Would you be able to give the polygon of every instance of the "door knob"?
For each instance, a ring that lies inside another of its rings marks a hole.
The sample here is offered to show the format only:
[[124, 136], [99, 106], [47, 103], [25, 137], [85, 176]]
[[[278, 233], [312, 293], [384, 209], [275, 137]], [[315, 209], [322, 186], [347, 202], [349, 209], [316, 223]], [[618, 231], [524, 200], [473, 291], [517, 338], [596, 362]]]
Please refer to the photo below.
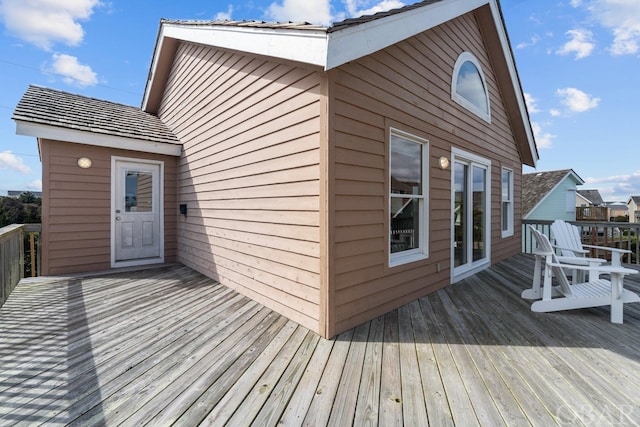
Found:
[[120, 221], [121, 218], [118, 216], [114, 219], [116, 219], [116, 221]]
[[119, 214], [121, 212], [120, 209], [117, 209], [116, 212], [117, 213]]

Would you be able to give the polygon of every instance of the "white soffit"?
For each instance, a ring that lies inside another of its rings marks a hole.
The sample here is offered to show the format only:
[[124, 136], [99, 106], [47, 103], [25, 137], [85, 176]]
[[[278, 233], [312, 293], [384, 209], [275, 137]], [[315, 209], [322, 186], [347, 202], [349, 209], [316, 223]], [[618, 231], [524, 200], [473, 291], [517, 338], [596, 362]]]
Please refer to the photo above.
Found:
[[178, 144], [165, 143], [159, 142], [142, 140], [117, 136], [64, 128], [16, 120], [16, 133], [19, 135], [30, 136], [42, 139], [46, 139], [112, 148], [175, 156], [180, 156], [182, 151], [182, 146]]
[[325, 30], [300, 30], [246, 27], [194, 25], [185, 25], [166, 22], [163, 26], [162, 36], [197, 43], [251, 53], [322, 66], [324, 66], [327, 53], [327, 39]]
[[478, 8], [490, 2], [490, 0], [457, 0], [453, 1], [444, 1], [374, 20], [337, 31], [329, 33], [329, 46], [325, 69], [330, 69], [385, 48]]

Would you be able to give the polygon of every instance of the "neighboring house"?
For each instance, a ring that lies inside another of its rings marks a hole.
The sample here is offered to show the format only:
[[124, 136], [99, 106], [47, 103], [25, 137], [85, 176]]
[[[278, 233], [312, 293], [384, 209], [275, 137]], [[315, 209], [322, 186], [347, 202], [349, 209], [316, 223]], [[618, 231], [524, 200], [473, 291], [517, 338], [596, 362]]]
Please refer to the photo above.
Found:
[[523, 219], [530, 220], [547, 220], [552, 221], [557, 219], [576, 221], [576, 203], [577, 185], [581, 185], [585, 182], [571, 169], [523, 174], [522, 179], [522, 193]]
[[621, 202], [610, 202], [606, 203], [608, 210], [608, 215], [611, 220], [614, 220], [619, 217], [623, 217], [628, 216], [629, 212], [629, 208], [625, 203]]
[[535, 166], [538, 155], [499, 5], [496, 0], [430, 0], [392, 11], [344, 21], [327, 28], [291, 23], [162, 21], [141, 110], [31, 86], [14, 112], [19, 133], [38, 137], [44, 170], [43, 272], [53, 274], [175, 260], [208, 275], [328, 338], [485, 268], [520, 251], [522, 210], [520, 196], [522, 164]]
[[576, 197], [576, 207], [592, 207], [605, 206], [605, 203], [597, 189], [586, 190], [578, 189]]
[[609, 217], [608, 209], [598, 190], [592, 189], [590, 190], [577, 190], [575, 203], [576, 209], [576, 221], [596, 221], [600, 222], [605, 221], [609, 221], [610, 215]]
[[9, 190], [7, 193], [8, 197], [12, 197], [16, 198], [20, 197], [23, 193], [30, 193], [34, 195], [36, 197], [41, 198], [42, 196], [42, 192], [38, 191], [32, 191], [28, 190], [22, 191], [15, 191]]
[[640, 223], [640, 196], [631, 196], [627, 202], [629, 219], [629, 222], [636, 223]]

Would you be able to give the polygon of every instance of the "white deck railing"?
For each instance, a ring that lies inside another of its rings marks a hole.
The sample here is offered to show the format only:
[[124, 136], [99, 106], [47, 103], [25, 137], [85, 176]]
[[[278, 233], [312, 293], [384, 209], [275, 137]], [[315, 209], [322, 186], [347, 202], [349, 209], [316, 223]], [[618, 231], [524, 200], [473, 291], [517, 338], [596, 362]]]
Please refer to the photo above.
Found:
[[[570, 222], [581, 230], [582, 241], [584, 244], [618, 248], [630, 250], [632, 253], [623, 255], [623, 263], [636, 264], [640, 265], [640, 246], [637, 241], [640, 237], [640, 223], [606, 222], [592, 222], [580, 221], [578, 222]], [[553, 221], [535, 220], [522, 220], [522, 244], [523, 252], [530, 254], [535, 247], [535, 242], [531, 235], [527, 229], [527, 225], [533, 225], [541, 232], [549, 237], [553, 243], [553, 238], [550, 227]], [[591, 257], [604, 258], [609, 256], [609, 252], [604, 250], [592, 249]]]
[[[39, 247], [38, 243], [41, 224], [13, 224], [0, 229], [0, 306], [2, 306], [9, 296], [19, 281], [23, 278], [26, 273], [33, 277], [39, 275]], [[28, 233], [27, 247], [29, 250], [25, 254], [25, 234]]]

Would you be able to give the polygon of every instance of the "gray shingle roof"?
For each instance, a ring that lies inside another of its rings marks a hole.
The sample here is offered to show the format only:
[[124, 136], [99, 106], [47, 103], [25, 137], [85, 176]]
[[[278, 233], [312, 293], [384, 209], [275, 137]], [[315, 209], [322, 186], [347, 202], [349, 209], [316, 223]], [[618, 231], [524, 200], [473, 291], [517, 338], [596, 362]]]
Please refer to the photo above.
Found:
[[330, 32], [339, 31], [345, 28], [369, 22], [414, 9], [439, 2], [443, 0], [425, 0], [420, 2], [405, 6], [400, 8], [392, 9], [388, 11], [380, 12], [370, 15], [365, 15], [358, 17], [346, 19], [342, 21], [334, 23], [327, 30]]
[[598, 190], [594, 189], [590, 190], [577, 190], [578, 193], [582, 196], [588, 200], [595, 206], [602, 206], [605, 204]]
[[310, 30], [325, 30], [328, 32], [333, 32], [379, 19], [442, 1], [443, 0], [425, 0], [420, 2], [391, 10], [377, 13], [370, 15], [365, 15], [333, 23], [328, 27], [311, 24], [307, 22], [269, 22], [253, 20], [243, 20], [239, 21], [231, 20], [217, 20], [209, 21], [187, 20], [176, 20], [162, 19], [161, 23], [197, 26], [221, 26], [244, 27], [279, 29]]
[[311, 24], [306, 22], [269, 22], [253, 20], [243, 20], [239, 21], [231, 20], [183, 20], [161, 19], [161, 23], [192, 26], [216, 26], [239, 27], [261, 28], [276, 29], [312, 30], [326, 30], [326, 28], [320, 25]]
[[178, 144], [178, 139], [158, 117], [148, 113], [139, 108], [69, 93], [61, 91], [32, 85], [27, 90], [18, 104], [13, 115], [14, 120], [75, 130], [147, 141], [163, 143]]
[[562, 170], [543, 172], [539, 172], [522, 175], [522, 204], [523, 218], [551, 191], [551, 190], [573, 170], [568, 169], [566, 170]]

